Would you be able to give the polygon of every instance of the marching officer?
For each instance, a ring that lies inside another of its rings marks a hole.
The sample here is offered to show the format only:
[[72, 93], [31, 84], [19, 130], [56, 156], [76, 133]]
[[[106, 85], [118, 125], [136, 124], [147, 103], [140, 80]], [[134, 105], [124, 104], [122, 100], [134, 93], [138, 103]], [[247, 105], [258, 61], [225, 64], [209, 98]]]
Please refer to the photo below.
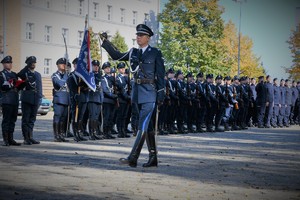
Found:
[[119, 102], [118, 97], [114, 88], [115, 80], [113, 76], [111, 74], [111, 65], [109, 62], [105, 62], [102, 66], [103, 72], [104, 70], [104, 75], [102, 81], [102, 85], [104, 97], [103, 102], [103, 124], [104, 138], [107, 139], [115, 139], [115, 137], [111, 135], [114, 124], [114, 116], [116, 108], [117, 107], [119, 106]]
[[98, 60], [93, 60], [92, 63], [93, 70], [95, 81], [96, 88], [95, 92], [89, 89], [88, 98], [88, 103], [89, 123], [89, 139], [94, 140], [104, 139], [103, 138], [98, 136], [97, 132], [98, 128], [98, 121], [101, 111], [103, 100], [103, 93], [101, 83], [101, 73], [99, 73], [99, 69], [100, 63]]
[[127, 127], [125, 127], [126, 123], [126, 119], [128, 111], [130, 100], [131, 100], [130, 95], [128, 95], [128, 83], [126, 79], [129, 77], [124, 75], [125, 71], [125, 64], [124, 62], [120, 62], [117, 66], [118, 72], [119, 72], [116, 78], [116, 82], [118, 90], [119, 107], [117, 108], [116, 115], [116, 122], [118, 133], [118, 137], [121, 138], [126, 138], [131, 137], [126, 133]]
[[4, 146], [15, 145], [13, 146], [18, 146], [21, 144], [17, 142], [13, 139], [13, 135], [15, 127], [15, 123], [17, 119], [19, 101], [17, 81], [18, 79], [17, 75], [15, 72], [11, 71], [12, 67], [12, 57], [10, 56], [5, 56], [1, 62], [3, 66], [3, 71], [1, 71], [0, 76], [0, 96], [2, 99], [2, 111], [3, 115], [2, 126], [2, 132], [4, 144]]
[[53, 104], [54, 112], [53, 121], [54, 141], [57, 142], [66, 142], [68, 141], [64, 139], [64, 133], [65, 129], [68, 115], [68, 107], [70, 102], [70, 98], [69, 91], [67, 83], [68, 75], [66, 72], [66, 62], [67, 62], [65, 58], [61, 58], [57, 60], [56, 64], [58, 69], [51, 77], [53, 85]]
[[108, 41], [106, 37], [102, 35], [103, 43], [102, 45], [114, 60], [130, 61], [131, 70], [134, 74], [135, 82], [133, 86], [132, 102], [137, 103], [139, 108], [139, 124], [138, 131], [135, 143], [129, 156], [126, 158], [119, 159], [121, 163], [136, 167], [138, 158], [139, 156], [145, 140], [146, 139], [149, 152], [149, 161], [142, 166], [145, 167], [150, 167], [157, 166], [157, 154], [154, 131], [148, 131], [152, 128], [148, 129], [152, 113], [153, 113], [157, 103], [159, 105], [163, 103], [165, 94], [164, 89], [164, 82], [165, 70], [164, 63], [161, 52], [157, 49], [149, 46], [150, 37], [154, 35], [151, 29], [147, 26], [143, 24], [139, 24], [136, 28], [137, 33], [137, 42], [139, 46], [139, 49], [133, 48], [127, 53], [121, 53], [114, 48], [112, 44]]
[[31, 56], [26, 59], [25, 63], [28, 64], [17, 74], [25, 83], [25, 87], [21, 94], [22, 114], [22, 132], [24, 139], [24, 144], [28, 145], [35, 144], [39, 144], [40, 142], [33, 139], [33, 129], [36, 118], [38, 107], [40, 106], [42, 99], [42, 83], [41, 74], [35, 70], [36, 64], [36, 56]]

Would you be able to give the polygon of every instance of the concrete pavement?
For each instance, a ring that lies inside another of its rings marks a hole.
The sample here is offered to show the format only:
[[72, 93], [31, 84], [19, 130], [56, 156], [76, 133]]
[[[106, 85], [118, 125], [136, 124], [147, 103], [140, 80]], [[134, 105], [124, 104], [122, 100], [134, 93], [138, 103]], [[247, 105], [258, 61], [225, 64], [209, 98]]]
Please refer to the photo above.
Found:
[[[283, 129], [262, 129], [252, 128], [248, 130], [212, 134], [208, 133], [164, 136], [158, 136], [159, 168], [144, 169], [140, 166], [147, 161], [147, 150], [145, 145], [139, 160], [138, 168], [132, 168], [119, 164], [118, 159], [127, 156], [130, 150], [135, 138], [125, 139], [90, 141], [77, 143], [73, 141], [66, 143], [53, 143], [51, 113], [46, 116], [39, 116], [37, 121], [34, 136], [41, 141], [40, 145], [13, 147], [0, 146], [0, 199], [227, 199], [268, 199], [273, 200], [300, 199], [300, 129], [298, 125]], [[20, 127], [20, 120], [19, 118], [15, 135], [17, 141], [22, 142]]]

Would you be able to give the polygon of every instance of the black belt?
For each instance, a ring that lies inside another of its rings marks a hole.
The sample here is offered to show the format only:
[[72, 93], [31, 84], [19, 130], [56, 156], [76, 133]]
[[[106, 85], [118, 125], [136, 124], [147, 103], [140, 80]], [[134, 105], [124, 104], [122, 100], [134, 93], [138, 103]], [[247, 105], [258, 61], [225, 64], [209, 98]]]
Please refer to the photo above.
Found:
[[151, 84], [155, 83], [155, 80], [153, 79], [134, 79], [135, 83], [140, 84]]

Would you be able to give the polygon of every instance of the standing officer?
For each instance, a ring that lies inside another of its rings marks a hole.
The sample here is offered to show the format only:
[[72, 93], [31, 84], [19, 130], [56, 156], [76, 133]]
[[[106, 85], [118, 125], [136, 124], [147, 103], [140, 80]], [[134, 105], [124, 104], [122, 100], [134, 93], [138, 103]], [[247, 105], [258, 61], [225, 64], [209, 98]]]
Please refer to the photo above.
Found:
[[66, 60], [65, 58], [61, 58], [57, 60], [56, 64], [58, 69], [51, 77], [53, 85], [53, 104], [54, 112], [53, 121], [54, 141], [57, 142], [66, 142], [68, 141], [64, 139], [64, 132], [67, 120], [68, 111], [68, 107], [70, 102], [70, 98], [69, 91], [67, 83], [68, 76], [66, 72]]
[[102, 69], [103, 69], [105, 74], [104, 75], [102, 81], [102, 85], [104, 97], [103, 102], [103, 124], [104, 138], [107, 139], [115, 139], [115, 137], [111, 135], [114, 123], [113, 121], [116, 108], [117, 107], [119, 106], [118, 101], [118, 96], [114, 90], [114, 85], [115, 81], [113, 76], [111, 76], [111, 65], [109, 62], [105, 62], [104, 64], [103, 62]]
[[13, 135], [15, 127], [15, 123], [17, 119], [19, 100], [17, 84], [17, 80], [18, 78], [16, 73], [12, 71], [11, 72], [12, 66], [12, 57], [10, 56], [5, 56], [1, 62], [3, 65], [3, 71], [1, 71], [0, 76], [0, 95], [2, 99], [2, 112], [3, 116], [2, 125], [2, 132], [4, 144], [4, 146], [15, 145], [13, 146], [18, 146], [21, 144], [17, 142], [13, 139]]
[[206, 102], [205, 89], [203, 85], [204, 81], [203, 73], [201, 72], [199, 72], [196, 77], [197, 77], [196, 85], [197, 93], [197, 97], [196, 97], [199, 101], [199, 103], [197, 107], [194, 109], [198, 110], [196, 112], [197, 116], [196, 119], [196, 123], [197, 133], [201, 133], [206, 131], [202, 129], [202, 125], [204, 124], [205, 114], [206, 116]]
[[217, 107], [216, 115], [215, 120], [215, 132], [223, 132], [224, 130], [220, 128], [220, 125], [222, 120], [224, 116], [226, 107], [228, 107], [229, 103], [228, 101], [228, 97], [225, 96], [225, 88], [222, 84], [222, 78], [224, 78], [220, 75], [219, 75], [215, 78], [216, 82], [216, 94], [218, 102]]
[[22, 131], [24, 139], [24, 144], [28, 145], [35, 144], [39, 144], [40, 142], [33, 139], [33, 129], [36, 118], [38, 107], [40, 106], [42, 99], [42, 85], [41, 74], [34, 70], [36, 66], [36, 56], [31, 56], [26, 59], [25, 63], [28, 64], [18, 73], [18, 77], [25, 81], [26, 86], [22, 92], [21, 96], [22, 110]]
[[213, 83], [213, 74], [207, 74], [206, 77], [206, 81], [205, 86], [204, 86], [206, 91], [207, 105], [206, 125], [206, 131], [209, 132], [214, 132], [213, 127], [212, 129], [213, 123], [213, 121], [216, 113], [216, 109], [218, 104], [218, 100], [216, 97], [216, 87]]
[[278, 124], [280, 128], [283, 128], [284, 119], [285, 115], [285, 110], [287, 106], [286, 103], [286, 91], [284, 85], [285, 82], [284, 79], [281, 79], [280, 82], [280, 92], [281, 100], [280, 102], [281, 106], [279, 112], [279, 120]]
[[178, 93], [179, 100], [179, 104], [176, 118], [177, 124], [177, 132], [180, 133], [185, 133], [184, 126], [184, 120], [186, 119], [187, 109], [187, 98], [186, 83], [184, 82], [184, 78], [183, 74], [181, 70], [178, 70], [175, 75], [177, 79], [177, 85], [176, 89], [177, 89], [176, 93]]
[[228, 104], [226, 106], [224, 115], [223, 119], [224, 125], [224, 131], [229, 131], [229, 124], [230, 120], [232, 117], [232, 111], [235, 103], [237, 103], [237, 101], [235, 100], [233, 100], [233, 93], [232, 88], [230, 84], [231, 84], [231, 78], [230, 76], [226, 76], [224, 79], [225, 84], [224, 88], [224, 92], [223, 93], [228, 102]]
[[187, 77], [187, 102], [187, 119], [186, 117], [188, 131], [189, 133], [193, 133], [195, 132], [193, 128], [193, 124], [196, 118], [196, 112], [195, 114], [196, 108], [195, 98], [196, 90], [196, 85], [193, 81], [193, 76], [191, 72], [189, 72], [186, 77]]
[[265, 128], [270, 128], [271, 126], [271, 124], [270, 124], [273, 113], [274, 95], [274, 88], [272, 83], [271, 82], [271, 76], [267, 74], [265, 86], [266, 88], [266, 110], [265, 117], [266, 119]]
[[276, 78], [274, 78], [273, 81], [274, 100], [273, 114], [271, 122], [272, 127], [275, 128], [278, 126], [279, 118], [279, 111], [281, 107], [281, 94], [280, 89], [278, 83], [278, 79]]
[[292, 101], [291, 110], [290, 119], [291, 125], [294, 125], [296, 121], [296, 117], [298, 117], [294, 114], [296, 114], [296, 106], [297, 108], [296, 102], [298, 98], [299, 93], [297, 88], [297, 84], [295, 80], [293, 80], [292, 83], [291, 92], [292, 90]]
[[240, 130], [240, 128], [237, 124], [240, 111], [240, 106], [244, 106], [240, 104], [242, 104], [243, 103], [241, 97], [241, 93], [239, 80], [238, 76], [234, 76], [233, 79], [232, 86], [231, 84], [233, 94], [234, 108], [232, 112], [232, 123], [231, 130]]
[[292, 89], [290, 87], [290, 82], [287, 78], [285, 81], [285, 100], [286, 106], [285, 111], [284, 122], [284, 126], [288, 127], [290, 126], [290, 122], [289, 122], [291, 110], [292, 104]]
[[119, 107], [117, 108], [116, 115], [116, 122], [118, 133], [118, 137], [121, 138], [126, 138], [130, 137], [127, 133], [127, 127], [125, 127], [126, 123], [126, 119], [128, 111], [129, 106], [128, 105], [131, 99], [129, 94], [128, 96], [128, 84], [126, 80], [128, 77], [124, 75], [125, 71], [125, 64], [124, 62], [120, 62], [119, 64], [118, 62], [117, 68], [119, 73], [116, 78], [116, 82], [118, 90]]
[[89, 123], [89, 139], [94, 140], [104, 139], [97, 135], [98, 125], [98, 121], [101, 111], [101, 109], [103, 101], [103, 93], [101, 83], [101, 73], [100, 75], [99, 70], [100, 62], [97, 60], [93, 60], [92, 63], [93, 70], [95, 81], [96, 88], [95, 92], [89, 89], [88, 98], [88, 103]]
[[143, 24], [139, 24], [136, 28], [137, 33], [137, 42], [139, 46], [139, 49], [133, 48], [127, 53], [119, 53], [104, 36], [103, 46], [114, 60], [130, 61], [131, 69], [134, 75], [135, 82], [133, 86], [132, 102], [137, 103], [139, 108], [139, 124], [138, 131], [135, 143], [129, 156], [125, 158], [120, 159], [121, 163], [127, 164], [133, 167], [136, 167], [138, 158], [139, 156], [145, 140], [146, 139], [149, 152], [149, 161], [142, 166], [147, 167], [157, 166], [157, 154], [154, 131], [148, 131], [148, 128], [151, 116], [156, 106], [155, 101], [160, 105], [164, 100], [164, 82], [165, 70], [164, 63], [161, 52], [157, 49], [149, 46], [150, 37], [154, 35], [151, 29], [147, 26]]
[[266, 88], [264, 84], [264, 76], [260, 76], [259, 78], [259, 82], [256, 86], [257, 97], [256, 100], [258, 115], [258, 128], [264, 128], [264, 117], [266, 108], [267, 96], [266, 91], [267, 93]]

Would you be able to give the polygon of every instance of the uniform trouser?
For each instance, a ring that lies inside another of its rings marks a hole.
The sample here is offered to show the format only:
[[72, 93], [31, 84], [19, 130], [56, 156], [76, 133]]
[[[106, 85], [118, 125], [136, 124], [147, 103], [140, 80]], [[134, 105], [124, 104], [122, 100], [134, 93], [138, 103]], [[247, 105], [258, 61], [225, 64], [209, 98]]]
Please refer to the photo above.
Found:
[[281, 105], [281, 108], [280, 106], [279, 110], [278, 125], [281, 126], [283, 126], [285, 113], [285, 105]]
[[176, 108], [173, 102], [171, 104], [167, 106], [165, 118], [165, 123], [169, 125], [173, 125], [173, 124], [175, 120], [175, 116], [176, 110], [175, 110]]
[[300, 126], [300, 102], [298, 102], [298, 123]]
[[34, 122], [35, 124], [37, 112], [39, 105], [33, 105], [26, 103], [22, 102], [22, 131], [23, 135], [26, 134], [30, 134], [28, 133], [33, 132]]
[[289, 125], [289, 119], [291, 111], [291, 105], [287, 105], [285, 108], [284, 122], [283, 120], [284, 125]]
[[132, 112], [131, 119], [131, 127], [135, 130], [139, 129], [138, 128], [139, 120], [139, 113], [138, 104], [136, 103], [132, 103], [131, 108]]
[[225, 110], [225, 106], [220, 106], [218, 110], [216, 111], [215, 122], [215, 126], [216, 128], [220, 126], [223, 116], [224, 118]]
[[232, 115], [233, 106], [231, 104], [230, 106], [225, 108], [225, 110], [223, 118], [224, 123], [229, 123], [230, 119]]
[[185, 118], [187, 112], [186, 111], [186, 105], [184, 104], [180, 104], [179, 108], [178, 106], [178, 111], [176, 116], [177, 122], [177, 127], [179, 131], [183, 131], [184, 118], [185, 120], [186, 116]]
[[100, 113], [101, 113], [101, 104], [96, 102], [88, 102], [87, 107], [88, 105], [89, 120], [93, 120], [98, 121]]
[[263, 126], [264, 124], [264, 119], [266, 108], [266, 104], [259, 104], [261, 105], [257, 105], [258, 117], [258, 126]]
[[194, 120], [195, 120], [195, 116], [193, 115], [195, 115], [196, 105], [191, 103], [190, 105], [190, 102], [187, 106], [187, 116], [186, 121], [187, 119], [187, 125], [188, 129], [192, 129]]
[[113, 121], [115, 113], [115, 104], [105, 103], [103, 103], [103, 126], [105, 129], [112, 130], [114, 123]]
[[167, 105], [166, 101], [161, 107], [160, 105], [160, 109], [159, 116], [158, 124], [161, 128], [163, 126], [166, 120], [166, 118], [165, 118], [168, 111], [168, 106], [170, 105]]
[[206, 122], [206, 127], [208, 128], [212, 128], [214, 117], [215, 117], [217, 104], [211, 104], [211, 106], [207, 105], [207, 109]]
[[197, 123], [196, 124], [198, 129], [203, 127], [200, 127], [204, 124], [204, 120], [206, 115], [206, 106], [203, 102], [203, 104], [201, 104], [201, 107], [197, 109], [197, 113], [196, 113], [197, 115], [196, 119]]
[[125, 129], [129, 128], [128, 127], [128, 124], [131, 122], [132, 108], [131, 104], [128, 104], [127, 107], [127, 114], [125, 122]]
[[58, 123], [63, 122], [64, 124], [67, 120], [68, 110], [68, 105], [59, 104], [55, 103], [53, 106], [54, 110], [53, 123]]
[[148, 130], [149, 124], [151, 120], [152, 116], [152, 114], [155, 108], [156, 108], [155, 103], [156, 102], [149, 102], [151, 103], [146, 103], [138, 104], [139, 113], [139, 117], [138, 130], [141, 130], [143, 132], [147, 132]]
[[12, 134], [14, 131], [15, 127], [15, 123], [17, 119], [18, 109], [18, 105], [16, 105], [2, 104], [2, 112], [3, 116], [2, 125], [2, 132], [4, 133], [8, 133]]
[[257, 119], [257, 107], [255, 102], [254, 102], [252, 103], [251, 103], [248, 110], [246, 122], [249, 123], [250, 121], [250, 119], [252, 119], [252, 123], [255, 124], [256, 124], [258, 120]]
[[236, 125], [240, 110], [241, 109], [237, 109], [233, 108], [232, 113], [231, 119], [232, 125]]
[[280, 122], [279, 117], [280, 119], [279, 115], [279, 111], [280, 109], [279, 104], [274, 104], [273, 111], [273, 113], [271, 121], [271, 125], [275, 127], [275, 126], [279, 125], [279, 120]]
[[119, 129], [123, 129], [125, 130], [126, 119], [127, 117], [128, 108], [129, 108], [127, 103], [119, 103], [119, 106], [116, 112], [116, 122], [118, 131], [122, 131]]
[[291, 122], [294, 121], [295, 108], [295, 104], [294, 103], [291, 107], [290, 115], [289, 118]]
[[268, 126], [270, 126], [272, 115], [273, 117], [273, 102], [270, 102], [269, 106], [266, 107], [265, 118], [266, 123], [264, 123]]
[[244, 105], [239, 107], [239, 111], [237, 119], [237, 123], [240, 125], [242, 125], [244, 123], [244, 119], [246, 108]]

